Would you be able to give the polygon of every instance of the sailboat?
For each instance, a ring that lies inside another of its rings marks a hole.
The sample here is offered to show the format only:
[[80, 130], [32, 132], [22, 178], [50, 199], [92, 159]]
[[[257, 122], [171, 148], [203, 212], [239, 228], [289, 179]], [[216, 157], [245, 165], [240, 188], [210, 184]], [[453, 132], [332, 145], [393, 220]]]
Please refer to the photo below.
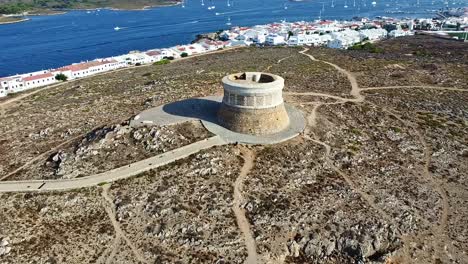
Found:
[[204, 0], [201, 0], [201, 6], [204, 6], [205, 5]]
[[376, 0], [375, 2], [374, 0], [371, 4], [373, 5], [371, 6], [376, 6], [377, 4]]
[[332, 0], [331, 5], [332, 8], [336, 7], [334, 5], [334, 0]]
[[215, 9], [215, 5], [213, 4], [213, 0], [210, 1], [210, 7], [209, 5], [208, 10], [214, 10]]
[[345, 3], [344, 8], [348, 8], [347, 1], [345, 1]]
[[231, 26], [232, 25], [231, 20], [231, 19], [229, 16], [226, 24], [226, 25]]
[[231, 6], [230, 1], [231, 0], [227, 0], [227, 6], [230, 7]]

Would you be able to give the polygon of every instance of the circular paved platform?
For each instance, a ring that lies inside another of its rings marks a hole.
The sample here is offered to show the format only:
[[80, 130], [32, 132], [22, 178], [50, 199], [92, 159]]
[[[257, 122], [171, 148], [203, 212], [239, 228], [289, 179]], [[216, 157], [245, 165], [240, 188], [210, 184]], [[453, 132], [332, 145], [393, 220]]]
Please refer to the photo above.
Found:
[[218, 96], [211, 96], [200, 98], [193, 98], [176, 102], [153, 108], [144, 111], [138, 115], [131, 121], [130, 125], [134, 127], [149, 125], [170, 125], [190, 121], [200, 120], [208, 131], [219, 136], [229, 143], [260, 144], [276, 144], [293, 138], [299, 134], [304, 130], [306, 121], [302, 113], [291, 105], [284, 104], [290, 120], [290, 125], [282, 131], [274, 134], [258, 136], [238, 133], [227, 129], [219, 125], [217, 121], [217, 113], [221, 105], [222, 97]]

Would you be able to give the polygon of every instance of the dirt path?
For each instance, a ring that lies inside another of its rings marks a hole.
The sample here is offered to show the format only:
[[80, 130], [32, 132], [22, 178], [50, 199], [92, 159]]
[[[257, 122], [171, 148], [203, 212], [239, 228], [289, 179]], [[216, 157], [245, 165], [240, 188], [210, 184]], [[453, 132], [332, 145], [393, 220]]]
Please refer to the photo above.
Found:
[[[42, 153], [38, 155], [21, 166], [13, 171], [4, 176], [0, 176], [0, 182], [6, 180], [22, 170], [27, 168], [32, 165], [36, 162], [43, 160], [49, 155], [60, 150], [62, 148], [73, 142], [83, 138], [90, 132], [86, 132], [76, 136], [61, 143], [53, 148]], [[96, 126], [89, 131], [93, 131], [102, 127], [108, 124], [113, 124], [117, 123], [118, 124], [123, 122], [126, 120], [117, 119], [119, 120], [115, 120], [108, 122], [103, 123]]]
[[248, 220], [245, 214], [245, 209], [241, 207], [244, 202], [243, 191], [243, 187], [244, 181], [254, 165], [255, 153], [251, 150], [246, 147], [241, 147], [241, 153], [244, 160], [244, 164], [241, 170], [239, 175], [234, 184], [234, 192], [233, 196], [234, 200], [233, 205], [233, 210], [236, 217], [237, 223], [240, 230], [242, 232], [247, 250], [248, 256], [244, 263], [247, 264], [254, 264], [259, 263], [259, 260], [256, 249], [256, 243]]
[[[396, 226], [392, 218], [374, 203], [374, 198], [366, 193], [356, 186], [349, 176], [336, 167], [330, 157], [331, 147], [327, 144], [315, 138], [310, 137], [307, 133], [311, 129], [307, 128], [304, 134], [304, 138], [315, 143], [323, 146], [326, 151], [326, 158], [329, 165], [333, 170], [343, 177], [352, 190], [358, 193], [366, 202], [366, 203], [381, 215], [388, 221]], [[330, 62], [319, 60], [306, 52], [310, 49], [306, 48], [300, 52], [300, 53], [308, 57], [314, 61], [319, 61], [327, 64], [333, 67], [346, 76], [350, 82], [352, 89], [350, 93], [355, 99], [344, 98], [321, 93], [287, 93], [291, 95], [311, 95], [327, 97], [339, 100], [339, 102], [328, 104], [340, 104], [348, 102], [362, 102], [366, 99], [360, 93], [360, 89], [354, 75], [350, 72]], [[317, 114], [319, 107], [327, 104], [318, 103], [312, 110], [310, 115], [307, 117], [308, 123], [308, 127], [314, 127], [316, 124]]]
[[425, 89], [440, 90], [445, 91], [443, 90], [451, 91], [468, 92], [468, 89], [464, 89], [451, 87], [447, 87], [429, 86], [388, 86], [386, 87], [372, 87], [362, 88], [359, 90], [363, 91], [376, 90], [395, 89], [405, 89], [412, 88], [421, 89]]
[[0, 181], [2, 181], [6, 180], [22, 170], [27, 168], [36, 162], [43, 160], [49, 155], [59, 150], [69, 144], [81, 138], [85, 135], [79, 135], [68, 140], [47, 151], [40, 154], [27, 162], [18, 168], [13, 171], [2, 177], [0, 177]]
[[[440, 256], [444, 251], [444, 242], [450, 243], [444, 239], [448, 221], [449, 209], [449, 204], [447, 195], [441, 182], [433, 178], [429, 170], [432, 152], [430, 144], [428, 145], [421, 131], [412, 124], [402, 120], [399, 116], [387, 111], [390, 114], [397, 117], [404, 125], [414, 130], [418, 137], [424, 149], [424, 158], [425, 162], [424, 167], [423, 176], [432, 186], [442, 198], [442, 213], [438, 224], [428, 223], [433, 225], [433, 233], [441, 239], [433, 242], [436, 252], [436, 256]], [[361, 95], [361, 91], [388, 89], [393, 89], [416, 88], [453, 91], [457, 91], [464, 92], [468, 90], [450, 87], [422, 86], [399, 86], [377, 87], [359, 88], [356, 79], [353, 74], [332, 63], [326, 61], [318, 60], [311, 55], [306, 53], [309, 49], [304, 49], [301, 53], [314, 61], [319, 61], [330, 65], [342, 73], [345, 74], [350, 82], [352, 89], [350, 94], [355, 98], [351, 99], [320, 93], [316, 93], [312, 92], [302, 93], [289, 92], [288, 95], [309, 95], [336, 99], [337, 102], [328, 104], [341, 104], [347, 102], [363, 102], [366, 98]], [[304, 134], [304, 138], [313, 142], [321, 145], [325, 148], [326, 152], [327, 161], [333, 170], [343, 177], [350, 187], [360, 195], [366, 202], [370, 206], [397, 228], [400, 235], [402, 234], [392, 217], [385, 213], [380, 207], [375, 204], [373, 197], [362, 191], [355, 184], [351, 178], [334, 165], [330, 157], [331, 147], [325, 143], [309, 136], [310, 131], [310, 127], [314, 127], [316, 124], [318, 110], [321, 106], [326, 104], [318, 102], [308, 102], [315, 105], [308, 117], [308, 126]], [[410, 261], [411, 258], [405, 245], [403, 249], [404, 256]], [[414, 241], [415, 237], [402, 237], [402, 240], [406, 242]]]
[[310, 58], [311, 60], [325, 63], [331, 66], [346, 76], [349, 81], [351, 86], [351, 89], [350, 94], [355, 98], [353, 99], [343, 99], [349, 102], [360, 102], [364, 101], [365, 97], [361, 95], [359, 86], [358, 85], [356, 78], [353, 73], [342, 68], [337, 65], [330, 62], [316, 59], [315, 57], [311, 55], [306, 53], [310, 49], [306, 48], [304, 50], [300, 51], [300, 53]]
[[267, 67], [266, 68], [264, 71], [268, 71], [271, 70], [272, 67], [276, 65], [281, 63], [283, 61], [293, 56], [291, 55], [292, 56], [288, 56], [283, 58], [279, 60], [274, 64], [270, 65]]
[[437, 240], [434, 240], [434, 247], [436, 250], [436, 255], [439, 256], [444, 252], [444, 241], [447, 245], [451, 245], [451, 240], [446, 236], [446, 232], [448, 221], [450, 206], [448, 197], [446, 192], [443, 186], [443, 182], [433, 177], [429, 169], [431, 162], [432, 152], [432, 148], [427, 142], [423, 134], [418, 127], [414, 124], [402, 119], [400, 115], [391, 110], [384, 108], [384, 112], [385, 111], [393, 116], [407, 127], [411, 128], [417, 136], [423, 148], [424, 158], [424, 167], [422, 173], [425, 180], [429, 182], [434, 190], [438, 193], [442, 200], [442, 210], [441, 215], [439, 219], [438, 224], [433, 224], [432, 231], [437, 236]]
[[[144, 257], [139, 251], [135, 245], [127, 238], [125, 234], [122, 230], [120, 224], [116, 219], [116, 215], [114, 203], [113, 199], [110, 197], [108, 192], [111, 185], [107, 184], [102, 187], [102, 196], [106, 202], [105, 209], [108, 215], [114, 229], [116, 236], [116, 240], [118, 238], [122, 238], [130, 248], [136, 258], [139, 262], [144, 263], [148, 263]], [[113, 263], [112, 258], [115, 254], [117, 249], [116, 250], [115, 245], [110, 256], [106, 261], [106, 263]]]
[[345, 98], [333, 95], [325, 94], [326, 93], [308, 92], [285, 92], [282, 94], [287, 95], [297, 95], [302, 96], [306, 95], [307, 96], [311, 96], [324, 97], [338, 100], [343, 102], [355, 102], [355, 99], [349, 98]]

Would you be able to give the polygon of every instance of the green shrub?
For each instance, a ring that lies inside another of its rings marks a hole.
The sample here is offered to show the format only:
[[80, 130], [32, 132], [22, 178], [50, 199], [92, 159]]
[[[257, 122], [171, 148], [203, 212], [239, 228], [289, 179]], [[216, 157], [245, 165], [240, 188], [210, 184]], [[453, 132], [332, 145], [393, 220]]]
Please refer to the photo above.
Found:
[[376, 46], [372, 43], [368, 42], [364, 43], [357, 43], [347, 49], [352, 50], [360, 50], [367, 51], [371, 53], [382, 53], [383, 51], [383, 49]]
[[160, 65], [169, 64], [170, 62], [170, 60], [168, 59], [163, 59], [161, 60], [156, 62], [152, 65]]
[[413, 54], [417, 56], [424, 57], [432, 55], [427, 51], [425, 50], [416, 50], [418, 51], [414, 51]]
[[181, 57], [186, 58], [184, 57], [188, 57], [188, 53], [184, 52], [182, 54], [181, 52]]
[[62, 81], [64, 82], [68, 80], [68, 78], [65, 74], [61, 73], [60, 73], [56, 75], [55, 78], [57, 81]]

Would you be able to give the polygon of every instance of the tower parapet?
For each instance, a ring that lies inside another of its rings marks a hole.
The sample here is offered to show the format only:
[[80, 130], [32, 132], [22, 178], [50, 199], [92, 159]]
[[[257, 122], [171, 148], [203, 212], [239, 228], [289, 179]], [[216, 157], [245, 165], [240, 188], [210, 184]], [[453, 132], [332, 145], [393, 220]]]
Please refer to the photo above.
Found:
[[258, 72], [247, 72], [229, 75], [223, 78], [224, 94], [221, 107], [218, 113], [218, 120], [221, 125], [230, 130], [241, 133], [257, 135], [272, 134], [279, 132], [288, 127], [289, 123], [289, 118], [285, 108], [282, 93], [284, 86], [284, 79], [279, 76], [271, 74]]

